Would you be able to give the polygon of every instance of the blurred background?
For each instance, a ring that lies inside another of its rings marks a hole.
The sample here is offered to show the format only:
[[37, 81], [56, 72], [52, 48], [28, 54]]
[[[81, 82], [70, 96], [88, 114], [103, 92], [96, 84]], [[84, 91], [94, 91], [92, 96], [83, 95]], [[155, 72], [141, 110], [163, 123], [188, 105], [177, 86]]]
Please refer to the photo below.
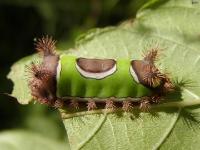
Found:
[[[67, 49], [74, 46], [75, 39], [81, 34], [92, 28], [116, 25], [128, 19], [134, 18], [136, 11], [148, 0], [139, 0], [141, 1], [130, 0], [57, 0], [0, 0], [0, 92], [11, 93], [13, 84], [6, 77], [10, 70], [12, 64], [21, 58], [34, 53], [34, 43], [33, 45], [34, 38], [44, 35], [51, 35], [58, 41], [57, 46], [58, 50]], [[18, 104], [16, 100], [2, 95], [0, 95], [0, 132], [5, 130], [18, 129], [29, 130], [60, 141], [64, 141], [66, 138], [66, 133], [58, 113], [56, 110], [37, 104], [22, 105]]]

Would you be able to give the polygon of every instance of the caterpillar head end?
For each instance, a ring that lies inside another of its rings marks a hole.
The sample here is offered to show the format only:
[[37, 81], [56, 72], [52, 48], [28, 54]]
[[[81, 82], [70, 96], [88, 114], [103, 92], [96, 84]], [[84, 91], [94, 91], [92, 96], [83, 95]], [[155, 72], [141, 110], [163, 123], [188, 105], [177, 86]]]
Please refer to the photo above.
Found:
[[41, 53], [43, 54], [43, 59], [41, 64], [37, 64], [33, 63], [28, 66], [28, 71], [31, 76], [31, 77], [28, 82], [31, 92], [31, 94], [33, 97], [35, 99], [41, 103], [42, 103], [53, 106], [56, 105], [55, 107], [59, 106], [56, 103], [57, 99], [56, 94], [56, 70], [58, 63], [58, 57], [55, 53], [55, 41], [53, 41], [51, 37], [46, 36], [38, 40], [38, 42], [36, 44], [36, 50]]

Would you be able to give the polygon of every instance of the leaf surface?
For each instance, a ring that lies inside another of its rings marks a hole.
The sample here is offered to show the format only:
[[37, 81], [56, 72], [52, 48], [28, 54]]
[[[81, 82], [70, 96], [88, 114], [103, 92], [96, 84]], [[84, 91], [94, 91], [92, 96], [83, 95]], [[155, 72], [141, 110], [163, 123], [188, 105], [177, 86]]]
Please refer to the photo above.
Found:
[[[155, 110], [157, 117], [152, 117], [152, 114], [144, 113], [140, 113], [138, 117], [132, 118], [130, 114], [122, 113], [120, 117], [115, 114], [104, 114], [92, 115], [88, 113], [76, 114], [71, 118], [63, 120], [67, 130], [72, 149], [91, 149], [95, 146], [96, 149], [158, 149], [198, 149], [200, 141], [200, 137], [199, 123], [194, 123], [199, 121], [200, 87], [200, 82], [198, 78], [200, 71], [200, 44], [199, 31], [200, 21], [196, 18], [200, 18], [200, 10], [198, 6], [187, 5], [188, 1], [174, 3], [170, 1], [155, 9], [149, 7], [139, 12], [134, 22], [127, 22], [118, 27], [111, 28], [90, 32], [80, 39], [77, 46], [78, 51], [72, 52], [78, 56], [87, 57], [112, 58], [123, 58], [141, 59], [142, 53], [147, 50], [157, 45], [162, 49], [163, 47], [161, 58], [156, 64], [163, 72], [167, 72], [174, 81], [180, 84], [183, 84], [181, 93], [177, 94], [166, 100], [166, 104], [161, 104], [159, 110]], [[195, 116], [197, 120], [190, 118], [184, 113], [185, 109], [197, 104], [197, 108], [187, 109], [188, 116]], [[192, 114], [194, 110], [195, 115]]]
[[32, 102], [32, 97], [30, 93], [30, 90], [28, 86], [28, 80], [31, 76], [30, 75], [27, 71], [28, 71], [27, 66], [31, 66], [29, 65], [33, 62], [38, 62], [38, 55], [31, 55], [33, 56], [28, 56], [15, 63], [11, 68], [11, 70], [7, 77], [13, 81], [14, 83], [13, 90], [11, 95], [14, 97], [16, 97], [19, 103], [24, 104], [28, 104], [31, 100]]
[[[152, 0], [141, 8], [134, 21], [127, 21], [116, 27], [110, 27], [102, 29], [95, 29], [83, 35], [77, 40], [75, 50], [65, 52], [71, 53], [77, 56], [86, 57], [109, 58], [119, 58], [142, 59], [142, 54], [149, 49], [157, 46], [163, 49], [160, 58], [157, 62], [158, 68], [164, 72], [168, 73], [172, 80], [181, 86], [181, 91], [169, 96], [165, 99], [165, 103], [160, 104], [152, 108], [152, 114], [148, 113], [142, 113], [137, 111], [133, 113], [108, 113], [104, 110], [98, 110], [91, 112], [81, 112], [70, 114], [66, 114], [64, 110], [61, 110], [64, 124], [68, 134], [70, 144], [72, 149], [98, 149], [102, 150], [107, 149], [146, 149], [197, 149], [200, 145], [200, 131], [198, 122], [200, 121], [200, 111], [199, 107], [200, 103], [200, 82], [199, 78], [200, 68], [200, 34], [199, 30], [200, 24], [200, 3], [191, 4], [193, 2], [188, 0], [166, 1], [160, 1]], [[23, 103], [27, 103], [29, 99], [21, 99], [29, 96], [29, 93], [24, 92], [24, 97], [17, 92], [20, 78], [13, 78], [13, 74], [21, 74], [12, 70], [9, 76], [15, 81], [14, 95]], [[17, 64], [14, 68], [19, 65]]]
[[5, 131], [0, 133], [0, 149], [3, 150], [59, 150], [68, 150], [67, 145], [64, 144], [66, 143], [63, 143], [56, 141], [51, 140], [42, 136], [38, 134], [33, 133], [28, 131], [18, 130], [15, 130], [11, 131]]

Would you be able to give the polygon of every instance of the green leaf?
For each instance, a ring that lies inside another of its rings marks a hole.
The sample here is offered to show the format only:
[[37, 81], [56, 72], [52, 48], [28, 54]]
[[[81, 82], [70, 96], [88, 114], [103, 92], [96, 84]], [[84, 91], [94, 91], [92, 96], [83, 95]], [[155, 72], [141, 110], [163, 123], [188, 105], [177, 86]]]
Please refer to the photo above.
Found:
[[5, 131], [0, 133], [0, 149], [3, 150], [65, 150], [69, 149], [65, 143], [57, 142], [59, 141], [54, 141], [44, 137], [39, 134], [36, 134], [32, 132], [20, 130], [15, 130], [11, 131]]
[[[161, 57], [157, 64], [162, 71], [169, 73], [171, 78], [177, 83], [181, 85], [181, 93], [174, 95], [164, 103], [157, 106], [159, 110], [155, 109], [151, 110], [158, 116], [154, 118], [150, 113], [141, 113], [136, 117], [132, 114], [123, 113], [119, 116], [116, 114], [108, 113], [104, 110], [99, 110], [92, 112], [86, 112], [70, 114], [63, 113], [64, 123], [67, 130], [72, 149], [92, 149], [95, 145], [95, 149], [180, 149], [197, 149], [200, 145], [199, 115], [200, 93], [200, 83], [199, 79], [200, 67], [200, 43], [199, 32], [200, 20], [196, 19], [200, 17], [200, 7], [185, 4], [190, 1], [184, 1], [180, 6], [180, 0], [173, 4], [170, 1], [152, 10], [149, 6], [148, 10], [140, 11], [133, 23], [129, 22], [124, 23], [120, 26], [101, 30], [98, 29], [81, 37], [76, 48], [78, 51], [71, 52], [77, 56], [88, 57], [111, 58], [120, 58], [122, 57], [136, 59], [141, 59], [142, 53], [146, 50], [158, 44], [160, 48], [163, 48]], [[197, 105], [197, 107], [191, 109], [187, 109], [187, 115], [184, 113], [189, 106]], [[192, 115], [195, 111], [195, 117]]]
[[30, 76], [27, 71], [27, 66], [31, 64], [31, 62], [37, 62], [38, 60], [38, 55], [31, 55], [33, 56], [28, 56], [15, 63], [11, 68], [11, 70], [7, 77], [13, 81], [14, 83], [13, 91], [11, 96], [16, 97], [19, 103], [24, 104], [28, 104], [32, 99], [30, 92], [30, 90], [28, 86], [28, 80]]
[[[97, 110], [88, 112], [66, 113], [65, 110], [61, 110], [64, 124], [66, 128], [70, 144], [72, 149], [112, 149], [166, 149], [197, 149], [200, 145], [200, 131], [199, 127], [200, 115], [200, 82], [199, 78], [200, 68], [200, 40], [199, 36], [200, 16], [200, 3], [192, 4], [190, 0], [162, 1], [153, 1], [143, 6], [138, 13], [136, 18], [132, 21], [128, 21], [119, 26], [92, 30], [78, 38], [76, 46], [77, 50], [67, 51], [67, 53], [71, 53], [78, 56], [85, 57], [112, 58], [124, 58], [141, 59], [143, 52], [157, 45], [162, 49], [162, 54], [160, 58], [157, 62], [157, 66], [164, 72], [168, 73], [175, 83], [180, 85], [181, 91], [178, 91], [174, 94], [170, 95], [165, 99], [164, 103], [154, 106], [151, 113], [140, 113], [137, 109], [132, 113], [123, 113], [120, 109], [115, 111]], [[19, 86], [26, 87], [21, 81], [22, 72], [18, 69], [12, 70], [9, 76], [15, 83], [13, 95], [17, 97], [22, 103], [27, 103], [30, 96], [28, 92], [23, 92], [24, 95], [20, 95]], [[17, 64], [12, 68], [24, 67], [24, 59], [21, 64]], [[13, 77], [18, 74], [18, 78]]]

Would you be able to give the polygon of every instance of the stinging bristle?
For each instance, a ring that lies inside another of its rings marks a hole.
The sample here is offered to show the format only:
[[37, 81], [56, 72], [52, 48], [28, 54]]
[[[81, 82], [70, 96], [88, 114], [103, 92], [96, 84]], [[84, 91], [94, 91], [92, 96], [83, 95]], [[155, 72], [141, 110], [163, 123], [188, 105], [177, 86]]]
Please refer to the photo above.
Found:
[[113, 110], [117, 107], [114, 105], [114, 101], [109, 99], [107, 101], [106, 99], [106, 104], [105, 109], [109, 109]]
[[39, 53], [40, 52], [46, 56], [47, 55], [55, 55], [55, 47], [56, 41], [51, 38], [53, 37], [45, 36], [47, 37], [43, 37], [37, 40], [36, 44], [35, 42], [36, 49]]
[[151, 99], [152, 102], [157, 104], [161, 102], [162, 98], [159, 94], [156, 94], [152, 96]]
[[165, 76], [164, 81], [164, 83], [163, 88], [164, 92], [171, 92], [175, 90], [175, 86], [173, 84], [167, 76]]
[[36, 63], [32, 62], [31, 64], [27, 66], [26, 70], [27, 74], [30, 79], [28, 81], [28, 85], [31, 91], [31, 95], [32, 95], [34, 99], [43, 104], [46, 104], [53, 107], [62, 107], [63, 105], [56, 95], [56, 76], [55, 78], [56, 72], [56, 67], [58, 63], [58, 57], [55, 53], [55, 43], [56, 43], [52, 38], [52, 37], [47, 36], [45, 37], [40, 38], [42, 39], [38, 39], [36, 43], [35, 43], [37, 51], [43, 54], [43, 61], [40, 63]]
[[31, 89], [32, 90], [38, 89], [42, 83], [40, 82], [42, 81], [34, 78], [31, 80], [29, 80], [28, 85]]
[[158, 56], [159, 50], [157, 46], [156, 48], [152, 48], [151, 50], [144, 54], [144, 59], [143, 60], [150, 62], [152, 65], [158, 58]]
[[52, 74], [53, 73], [48, 70], [42, 65], [40, 64], [36, 64], [32, 62], [28, 67], [27, 65], [27, 70], [26, 70], [29, 74], [30, 79], [28, 81], [28, 85], [31, 90], [31, 94], [35, 100], [42, 104], [46, 104], [50, 106], [54, 106], [54, 100], [48, 98], [51, 96], [48, 92], [52, 89], [49, 88], [49, 83], [51, 83]]
[[165, 75], [161, 73], [160, 72], [154, 65], [146, 65], [145, 68], [145, 72], [147, 72], [143, 79], [147, 84], [148, 85], [151, 87], [155, 87], [160, 85], [163, 78], [165, 78]]
[[36, 64], [32, 62], [30, 66], [27, 66], [27, 70], [28, 72], [31, 76], [39, 79], [42, 75], [43, 73], [42, 72], [42, 68], [40, 64]]
[[41, 97], [41, 93], [39, 92], [41, 89], [41, 85], [43, 84], [41, 80], [34, 79], [30, 81], [29, 82], [29, 86], [31, 90], [31, 94], [33, 98], [37, 101], [42, 104], [46, 104], [47, 105], [52, 106], [52, 101], [51, 101], [44, 97]]
[[27, 71], [34, 80], [34, 78], [37, 79], [42, 80], [44, 81], [50, 79], [50, 78], [52, 75], [52, 73], [43, 66], [40, 64], [36, 64], [32, 62], [30, 66], [27, 66]]
[[144, 97], [141, 101], [139, 108], [143, 111], [145, 112], [149, 112], [150, 108], [150, 102], [148, 97]]
[[91, 100], [89, 100], [87, 104], [88, 111], [93, 110], [97, 108], [95, 101]]
[[122, 104], [123, 105], [122, 108], [125, 112], [129, 112], [133, 109], [133, 105], [132, 105], [131, 101], [123, 101]]

